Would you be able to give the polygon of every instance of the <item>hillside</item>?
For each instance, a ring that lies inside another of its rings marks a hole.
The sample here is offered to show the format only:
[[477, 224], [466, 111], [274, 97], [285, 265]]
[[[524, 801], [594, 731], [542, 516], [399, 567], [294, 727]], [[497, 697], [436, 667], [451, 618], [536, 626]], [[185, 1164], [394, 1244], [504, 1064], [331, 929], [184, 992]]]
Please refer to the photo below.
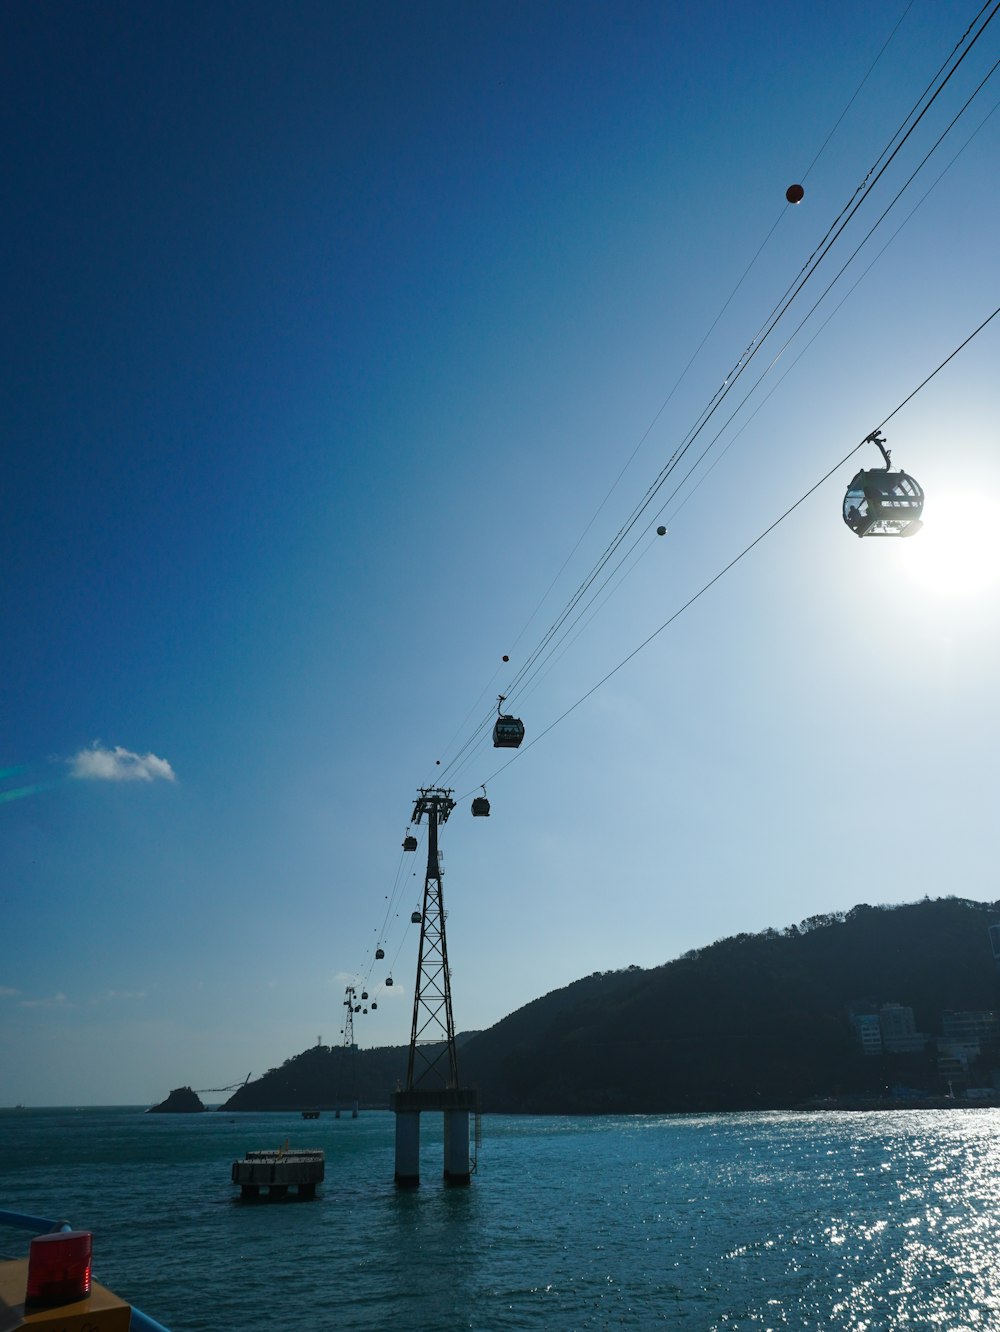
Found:
[[312, 1046], [240, 1089], [220, 1108], [229, 1111], [285, 1110], [349, 1108], [355, 1098], [364, 1106], [387, 1106], [390, 1090], [405, 1077], [407, 1064], [407, 1047], [385, 1047], [369, 1050], [347, 1051], [343, 1047]]
[[[532, 1002], [463, 1044], [460, 1061], [463, 1082], [481, 1087], [484, 1108], [491, 1112], [626, 1113], [787, 1107], [817, 1095], [878, 1092], [895, 1080], [940, 1091], [933, 1055], [863, 1057], [846, 1013], [850, 1004], [896, 1002], [913, 1007], [919, 1030], [938, 1035], [941, 1011], [990, 1009], [1000, 1006], [987, 926], [1000, 918], [998, 905], [948, 898], [891, 908], [860, 905], [844, 915], [815, 917], [786, 929], [725, 939], [655, 969], [596, 973]], [[316, 1049], [306, 1051], [235, 1095], [225, 1109], [285, 1108], [334, 1103], [348, 1079], [345, 1051]], [[356, 1052], [355, 1076], [361, 1102], [382, 1106], [406, 1067], [406, 1047]]]

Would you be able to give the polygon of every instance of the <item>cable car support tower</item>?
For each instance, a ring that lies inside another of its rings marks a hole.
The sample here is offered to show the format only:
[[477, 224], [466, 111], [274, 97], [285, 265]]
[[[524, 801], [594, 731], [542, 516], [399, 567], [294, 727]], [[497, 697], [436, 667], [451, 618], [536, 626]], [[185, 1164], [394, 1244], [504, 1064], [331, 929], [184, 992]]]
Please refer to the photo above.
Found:
[[[361, 1006], [356, 1004], [356, 986], [348, 985], [346, 989], [343, 1004], [346, 1008], [345, 1025], [341, 1033], [343, 1037], [342, 1052], [339, 1071], [342, 1084], [345, 1079], [349, 1082], [351, 1106], [353, 1119], [358, 1119], [359, 1107], [357, 1092], [357, 1046], [355, 1042], [353, 1026], [353, 1016], [356, 1008]], [[341, 1115], [339, 1092], [334, 1116], [339, 1119]]]
[[411, 820], [416, 825], [427, 819], [428, 846], [421, 926], [406, 1084], [392, 1095], [391, 1104], [396, 1116], [395, 1182], [403, 1188], [419, 1185], [420, 1112], [441, 1111], [444, 1116], [444, 1180], [452, 1185], [470, 1183], [469, 1114], [479, 1114], [478, 1091], [459, 1084], [446, 935], [438, 830], [447, 820], [455, 805], [450, 788], [420, 788]]

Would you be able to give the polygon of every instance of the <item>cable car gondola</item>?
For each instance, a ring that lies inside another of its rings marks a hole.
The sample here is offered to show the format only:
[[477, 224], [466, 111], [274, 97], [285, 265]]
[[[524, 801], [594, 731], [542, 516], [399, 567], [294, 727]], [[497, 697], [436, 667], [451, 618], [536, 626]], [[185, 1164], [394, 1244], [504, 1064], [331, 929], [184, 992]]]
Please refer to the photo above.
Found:
[[422, 919], [420, 911], [414, 910], [411, 914], [411, 923], [416, 924], [420, 924]]
[[374, 1012], [375, 1009], [376, 1011], [378, 1006], [376, 1001], [372, 1000], [371, 1007]]
[[391, 976], [386, 978], [385, 983], [386, 987], [391, 987], [393, 984], [393, 980]]
[[385, 955], [384, 951], [381, 947], [377, 947], [375, 953], [375, 959], [379, 960], [383, 959]]
[[490, 814], [490, 803], [486, 796], [485, 786], [482, 786], [483, 795], [474, 798], [471, 807], [471, 812], [474, 817], [488, 817]]
[[361, 995], [362, 1001], [368, 1000], [368, 992], [365, 990], [363, 990]]
[[525, 732], [523, 722], [518, 718], [508, 714], [501, 714], [500, 709], [505, 697], [501, 695], [498, 699], [498, 716], [493, 729], [493, 743], [496, 748], [518, 748], [522, 743]]
[[415, 836], [411, 835], [407, 835], [402, 844], [403, 850], [409, 852], [415, 852], [417, 849], [417, 840]]
[[859, 537], [879, 536], [906, 537], [916, 534], [923, 525], [921, 519], [924, 495], [919, 483], [905, 472], [891, 470], [891, 459], [880, 432], [876, 430], [864, 442], [877, 444], [885, 461], [885, 467], [859, 471], [848, 486], [843, 503], [843, 518], [848, 527]]

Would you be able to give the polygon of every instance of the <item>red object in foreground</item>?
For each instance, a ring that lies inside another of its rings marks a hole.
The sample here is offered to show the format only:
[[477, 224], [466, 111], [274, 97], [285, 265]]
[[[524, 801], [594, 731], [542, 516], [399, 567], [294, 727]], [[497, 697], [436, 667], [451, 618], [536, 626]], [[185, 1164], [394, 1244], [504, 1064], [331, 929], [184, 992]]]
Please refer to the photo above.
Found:
[[32, 1240], [30, 1246], [25, 1305], [53, 1305], [78, 1301], [89, 1296], [91, 1285], [92, 1233], [88, 1231], [70, 1231], [40, 1236]]
[[804, 187], [800, 184], [795, 183], [789, 186], [786, 192], [786, 198], [789, 203], [798, 204], [804, 197]]

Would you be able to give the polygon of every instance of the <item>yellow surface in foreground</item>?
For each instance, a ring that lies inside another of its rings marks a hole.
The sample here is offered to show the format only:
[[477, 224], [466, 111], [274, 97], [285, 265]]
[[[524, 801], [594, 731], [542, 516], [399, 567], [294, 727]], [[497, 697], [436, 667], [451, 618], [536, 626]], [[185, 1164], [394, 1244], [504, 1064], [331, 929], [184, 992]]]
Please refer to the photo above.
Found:
[[96, 1282], [92, 1282], [91, 1294], [87, 1299], [44, 1309], [33, 1309], [25, 1314], [24, 1305], [28, 1264], [27, 1259], [0, 1263], [0, 1332], [13, 1332], [17, 1329], [45, 1329], [49, 1332], [128, 1332], [131, 1314], [130, 1306]]

